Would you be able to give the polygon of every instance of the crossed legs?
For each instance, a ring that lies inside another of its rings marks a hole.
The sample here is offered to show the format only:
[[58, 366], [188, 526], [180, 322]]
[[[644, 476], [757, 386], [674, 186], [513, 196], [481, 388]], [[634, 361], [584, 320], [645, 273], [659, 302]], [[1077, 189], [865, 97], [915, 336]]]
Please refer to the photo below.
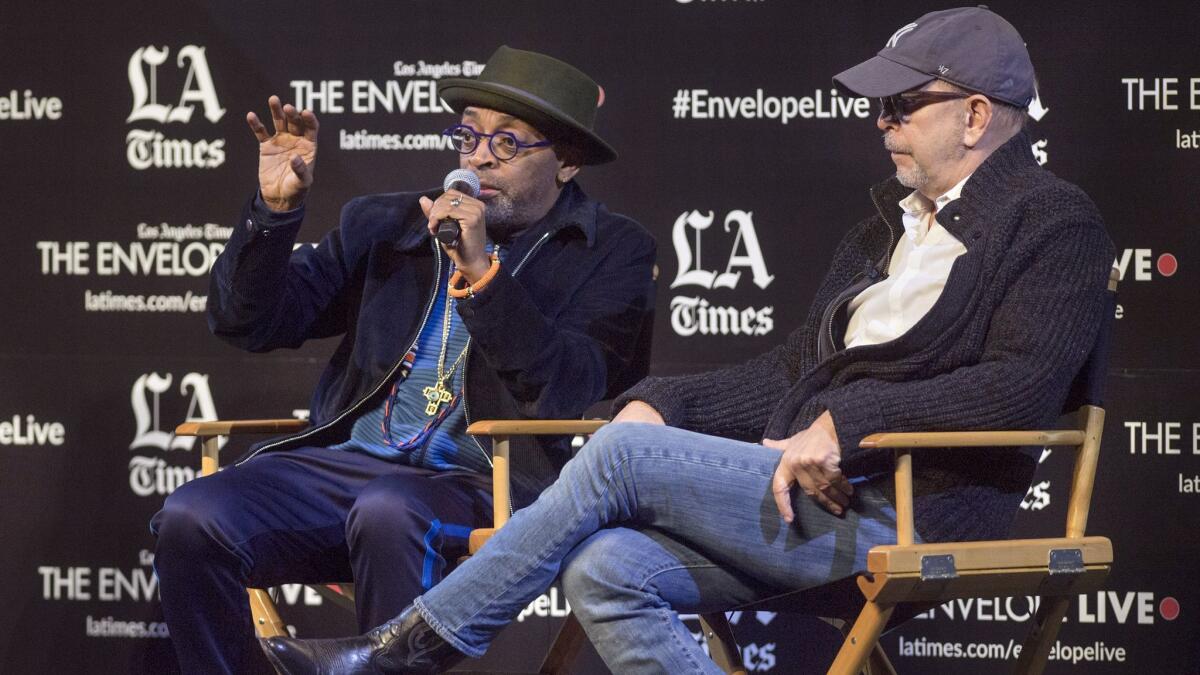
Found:
[[842, 517], [833, 516], [802, 495], [793, 499], [797, 519], [789, 525], [780, 518], [770, 492], [770, 482], [779, 454], [770, 448], [654, 425], [623, 423], [602, 428], [534, 504], [518, 512], [475, 557], [415, 601], [417, 611], [444, 640], [466, 655], [481, 656], [493, 636], [561, 573], [574, 610], [611, 669], [618, 672], [703, 672], [711, 667], [674, 612], [725, 609], [783, 589], [804, 589], [847, 576], [865, 567], [866, 553], [873, 545], [895, 541], [894, 512], [885, 498], [867, 483], [858, 485], [849, 511]]

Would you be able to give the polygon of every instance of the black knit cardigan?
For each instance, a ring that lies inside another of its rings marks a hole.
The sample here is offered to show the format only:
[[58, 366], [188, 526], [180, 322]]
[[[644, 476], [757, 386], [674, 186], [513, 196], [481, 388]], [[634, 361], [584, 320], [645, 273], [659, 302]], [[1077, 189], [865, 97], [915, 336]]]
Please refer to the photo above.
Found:
[[[669, 425], [713, 435], [752, 441], [790, 437], [828, 409], [835, 423], [847, 476], [867, 475], [891, 497], [891, 451], [859, 449], [860, 439], [875, 432], [1040, 428], [1052, 423], [1060, 412], [1072, 380], [1095, 341], [1104, 310], [1106, 283], [1115, 252], [1095, 205], [1079, 188], [1058, 178], [1033, 161], [1029, 137], [1022, 132], [996, 150], [970, 177], [958, 198], [938, 213], [937, 220], [968, 249], [953, 264], [944, 291], [929, 312], [907, 333], [888, 343], [845, 349], [841, 341], [847, 320], [846, 304], [860, 289], [885, 277], [891, 253], [903, 231], [899, 201], [911, 191], [893, 178], [870, 189], [877, 214], [853, 226], [839, 245], [803, 324], [789, 334], [785, 343], [745, 363], [704, 374], [647, 378], [616, 399], [615, 410], [631, 400], [642, 400], [657, 409]], [[1032, 449], [942, 449], [914, 451], [916, 531], [927, 541], [998, 538], [1007, 533], [1036, 466]]]

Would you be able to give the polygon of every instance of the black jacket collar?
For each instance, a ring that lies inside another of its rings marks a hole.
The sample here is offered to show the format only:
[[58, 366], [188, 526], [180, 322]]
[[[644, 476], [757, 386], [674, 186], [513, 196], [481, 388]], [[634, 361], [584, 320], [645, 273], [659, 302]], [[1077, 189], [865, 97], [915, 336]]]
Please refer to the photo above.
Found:
[[[1020, 131], [998, 148], [976, 169], [964, 186], [960, 198], [950, 203], [936, 215], [938, 222], [957, 238], [969, 247], [969, 240], [974, 228], [982, 225], [987, 219], [971, 217], [990, 213], [1012, 192], [1014, 175], [1040, 169], [1032, 154], [1030, 138], [1026, 132]], [[902, 210], [898, 203], [913, 191], [893, 176], [871, 187], [870, 195], [880, 215], [891, 230], [893, 243], [903, 234]]]

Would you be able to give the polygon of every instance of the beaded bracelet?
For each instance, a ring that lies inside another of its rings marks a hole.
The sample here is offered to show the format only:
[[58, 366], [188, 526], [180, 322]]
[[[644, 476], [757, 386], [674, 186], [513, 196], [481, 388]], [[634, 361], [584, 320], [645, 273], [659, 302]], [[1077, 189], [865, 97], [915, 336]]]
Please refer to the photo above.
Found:
[[449, 285], [448, 292], [451, 297], [458, 299], [472, 297], [486, 286], [496, 275], [500, 267], [500, 259], [494, 254], [490, 256], [491, 262], [490, 268], [481, 276], [479, 280], [462, 288], [457, 287], [466, 279], [461, 271], [456, 269], [449, 281]]

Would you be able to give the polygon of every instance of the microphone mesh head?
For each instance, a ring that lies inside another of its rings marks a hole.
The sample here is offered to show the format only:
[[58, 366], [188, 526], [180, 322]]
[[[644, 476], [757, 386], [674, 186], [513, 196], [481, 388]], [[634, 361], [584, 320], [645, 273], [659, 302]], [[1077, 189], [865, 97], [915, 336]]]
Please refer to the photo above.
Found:
[[447, 191], [455, 189], [474, 198], [478, 196], [480, 191], [480, 182], [477, 176], [473, 172], [462, 169], [457, 169], [448, 173], [445, 178], [443, 184], [443, 190]]

